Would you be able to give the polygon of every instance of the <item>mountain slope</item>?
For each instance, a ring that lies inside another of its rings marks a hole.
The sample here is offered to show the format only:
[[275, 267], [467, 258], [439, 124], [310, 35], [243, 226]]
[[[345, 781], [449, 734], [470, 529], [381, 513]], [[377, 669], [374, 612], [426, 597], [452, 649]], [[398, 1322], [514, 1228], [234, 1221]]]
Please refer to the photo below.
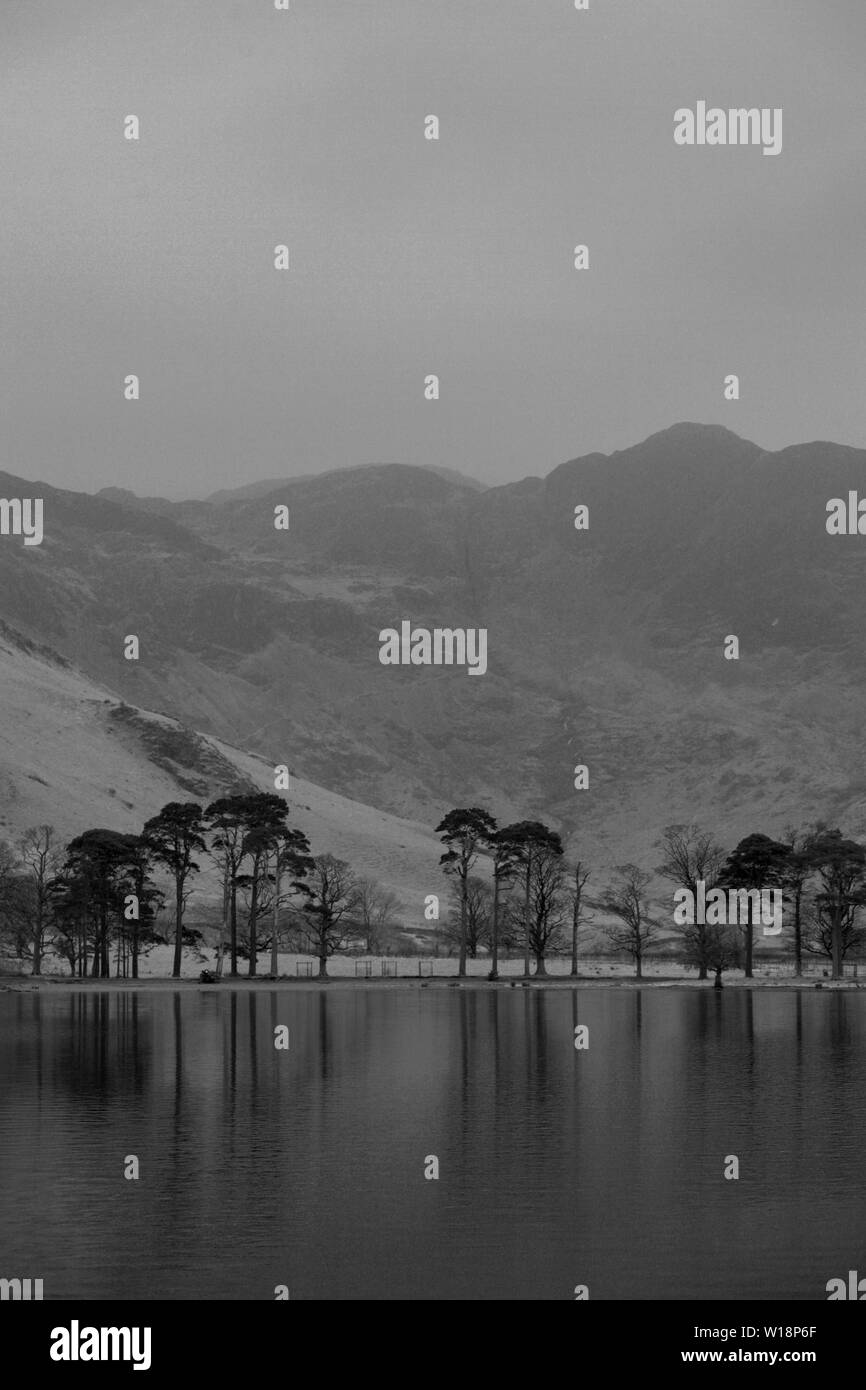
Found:
[[[196, 800], [205, 803], [218, 795], [240, 790], [273, 790], [273, 768], [259, 758], [191, 730], [167, 716], [124, 704], [65, 664], [26, 647], [7, 627], [0, 637], [0, 807], [0, 838], [13, 840], [29, 825], [53, 823], [64, 840], [98, 825], [132, 834], [168, 800]], [[290, 822], [305, 830], [315, 853], [331, 852], [349, 861], [358, 873], [376, 878], [399, 896], [407, 923], [422, 922], [424, 892], [437, 891], [439, 842], [427, 827], [391, 816], [292, 776], [289, 792]], [[196, 896], [218, 900], [221, 891], [213, 867], [204, 859]]]
[[[787, 822], [824, 815], [858, 834], [866, 830], [866, 782], [859, 771], [866, 651], [862, 639], [866, 538], [826, 535], [826, 501], [866, 484], [866, 453], [824, 442], [770, 454], [720, 427], [682, 423], [619, 453], [575, 458], [542, 477], [480, 492], [458, 477], [396, 464], [349, 469], [206, 502], [144, 505], [45, 489], [45, 541], [27, 549], [13, 536], [0, 540], [0, 615], [33, 641], [53, 647], [100, 684], [138, 707], [163, 709], [228, 744], [245, 747], [367, 804], [432, 826], [449, 804], [484, 804], [501, 818], [548, 817], [600, 864], [655, 861], [654, 845], [664, 824], [697, 815], [728, 841], [757, 829], [778, 833]], [[458, 668], [382, 667], [377, 633], [404, 620], [421, 625], [488, 629], [488, 672], [479, 679]], [[142, 642], [139, 662], [123, 660], [123, 637], [134, 632]], [[0, 478], [7, 496], [33, 495], [33, 484]], [[573, 790], [574, 766], [590, 767], [589, 791]], [[276, 505], [290, 507], [290, 530], [274, 529]], [[578, 503], [590, 507], [589, 530], [573, 527]], [[739, 661], [724, 659], [725, 638], [739, 637]]]

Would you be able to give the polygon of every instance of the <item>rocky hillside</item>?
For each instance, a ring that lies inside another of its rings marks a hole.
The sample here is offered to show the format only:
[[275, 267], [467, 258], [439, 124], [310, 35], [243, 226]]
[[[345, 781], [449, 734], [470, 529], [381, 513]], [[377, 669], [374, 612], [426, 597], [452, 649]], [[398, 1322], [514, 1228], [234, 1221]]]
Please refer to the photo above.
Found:
[[[7, 627], [0, 637], [0, 838], [13, 840], [29, 825], [53, 823], [65, 841], [89, 828], [106, 827], [133, 834], [169, 800], [209, 800], [232, 791], [273, 790], [273, 768], [260, 759], [196, 731], [167, 716], [125, 704], [62, 662], [30, 648]], [[440, 889], [438, 863], [441, 846], [429, 829], [340, 796], [299, 777], [292, 777], [289, 791], [290, 821], [307, 832], [314, 853], [331, 852], [349, 861], [359, 873], [375, 878], [399, 896], [406, 924], [423, 924], [423, 896]], [[202, 859], [194, 904], [215, 903], [221, 898], [218, 877], [207, 859]]]
[[[618, 453], [577, 458], [542, 476], [487, 491], [455, 474], [388, 464], [244, 488], [201, 502], [142, 501], [118, 490], [94, 498], [0, 476], [3, 495], [45, 497], [45, 540], [38, 548], [0, 537], [0, 617], [34, 643], [51, 649], [129, 705], [162, 710], [191, 728], [274, 762], [290, 762], [310, 782], [429, 826], [452, 804], [482, 803], [502, 817], [537, 815], [550, 819], [599, 863], [653, 862], [654, 843], [666, 822], [697, 816], [726, 840], [823, 814], [853, 833], [866, 833], [866, 777], [861, 770], [864, 674], [863, 613], [866, 537], [826, 534], [826, 501], [866, 485], [866, 452], [822, 442], [769, 454], [722, 428], [683, 424]], [[407, 618], [417, 625], [488, 629], [488, 674], [474, 680], [461, 668], [384, 667], [378, 661], [378, 632]], [[127, 633], [141, 639], [138, 662], [122, 657]], [[589, 766], [590, 790], [573, 790], [577, 763]], [[289, 530], [274, 529], [274, 507], [289, 506]], [[739, 661], [722, 656], [727, 635], [739, 637]], [[589, 506], [589, 530], [575, 530], [574, 508]]]

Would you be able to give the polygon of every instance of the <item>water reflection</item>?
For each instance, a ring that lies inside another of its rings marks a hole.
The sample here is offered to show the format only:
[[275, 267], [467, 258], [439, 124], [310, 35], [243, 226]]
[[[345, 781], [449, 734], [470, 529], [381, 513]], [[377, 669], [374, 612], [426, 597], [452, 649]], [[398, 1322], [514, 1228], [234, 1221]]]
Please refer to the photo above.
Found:
[[[45, 1279], [47, 1297], [271, 1298], [279, 1282], [296, 1298], [569, 1298], [576, 1283], [589, 1283], [591, 1298], [823, 1298], [826, 1280], [863, 1262], [857, 1243], [866, 1212], [861, 1180], [866, 1106], [858, 1081], [866, 1056], [866, 1002], [860, 994], [780, 991], [365, 989], [250, 992], [10, 994], [0, 999], [0, 1127], [3, 1257], [11, 1272]], [[440, 1180], [424, 1180], [425, 1157], [439, 1157]], [[140, 1180], [122, 1176], [128, 1154], [140, 1158]], [[725, 1181], [725, 1159], [737, 1154], [741, 1179]], [[589, 1027], [589, 1049], [573, 1048], [577, 1024]], [[289, 1051], [274, 1048], [275, 1028], [289, 1027]]]

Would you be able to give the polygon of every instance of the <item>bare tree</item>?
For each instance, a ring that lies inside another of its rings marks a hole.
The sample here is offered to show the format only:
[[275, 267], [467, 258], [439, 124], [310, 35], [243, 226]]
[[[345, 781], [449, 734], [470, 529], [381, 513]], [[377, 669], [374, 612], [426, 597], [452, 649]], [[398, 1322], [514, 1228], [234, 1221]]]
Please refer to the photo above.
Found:
[[366, 951], [370, 954], [381, 953], [386, 945], [390, 933], [398, 924], [399, 899], [396, 895], [372, 878], [359, 878], [356, 882], [354, 894], [353, 911], [359, 937], [363, 940]]
[[607, 889], [598, 905], [600, 909], [617, 918], [619, 922], [604, 929], [611, 942], [634, 959], [637, 979], [642, 977], [642, 963], [647, 947], [657, 935], [658, 924], [650, 915], [650, 904], [646, 892], [652, 876], [631, 863], [617, 867], [615, 883]]
[[533, 868], [537, 860], [563, 855], [563, 848], [560, 836], [542, 822], [524, 821], [504, 827], [500, 836], [511, 845], [520, 869], [520, 875], [523, 881], [524, 905], [524, 975], [530, 977], [530, 956], [532, 949], [533, 921], [536, 915], [531, 902]]
[[353, 912], [356, 881], [349, 864], [328, 854], [315, 857], [307, 886], [309, 896], [302, 913], [303, 930], [319, 960], [319, 978], [327, 978], [327, 962], [330, 956], [345, 948], [354, 932]]
[[703, 943], [704, 957], [710, 968], [714, 970], [714, 988], [722, 989], [722, 971], [740, 966], [742, 941], [738, 927], [729, 924], [721, 925], [708, 924], [705, 928]]
[[578, 974], [578, 938], [581, 925], [592, 920], [592, 915], [585, 906], [584, 888], [591, 874], [583, 861], [577, 860], [571, 873], [571, 878], [568, 890], [568, 897], [570, 901], [572, 930], [571, 935], [571, 975], [575, 978]]
[[[476, 876], [468, 875], [465, 886], [465, 945], [469, 959], [477, 959], [478, 951], [490, 944], [492, 925], [492, 890], [484, 880]], [[461, 933], [459, 921], [462, 894], [455, 894], [455, 912], [450, 912], [448, 922], [443, 931], [445, 937], [459, 944]]]
[[840, 964], [836, 977], [842, 978], [841, 963], [847, 956], [861, 947], [864, 942], [864, 930], [857, 922], [856, 909], [852, 904], [837, 913], [829, 902], [818, 893], [803, 900], [803, 948], [808, 954], [827, 957], [834, 965], [837, 951]]
[[530, 874], [530, 945], [536, 961], [536, 976], [546, 975], [546, 953], [560, 942], [566, 914], [565, 878], [561, 851], [544, 849], [534, 854]]
[[10, 943], [19, 961], [28, 955], [31, 944], [31, 928], [32, 898], [31, 885], [22, 875], [22, 865], [16, 850], [7, 841], [0, 841], [0, 936]]
[[[697, 897], [697, 883], [703, 881], [708, 891], [717, 885], [721, 868], [725, 858], [725, 850], [716, 843], [711, 835], [695, 823], [685, 825], [677, 824], [666, 827], [662, 837], [663, 859], [656, 872]], [[700, 923], [689, 924], [684, 931], [688, 958], [698, 967], [699, 979], [706, 979], [710, 964], [709, 953], [713, 939], [711, 927]]]
[[41, 965], [45, 943], [45, 934], [51, 918], [51, 902], [49, 886], [62, 861], [62, 855], [56, 843], [56, 833], [52, 825], [44, 824], [26, 829], [19, 843], [20, 855], [32, 878], [33, 894], [32, 950], [33, 954], [32, 975], [41, 975]]

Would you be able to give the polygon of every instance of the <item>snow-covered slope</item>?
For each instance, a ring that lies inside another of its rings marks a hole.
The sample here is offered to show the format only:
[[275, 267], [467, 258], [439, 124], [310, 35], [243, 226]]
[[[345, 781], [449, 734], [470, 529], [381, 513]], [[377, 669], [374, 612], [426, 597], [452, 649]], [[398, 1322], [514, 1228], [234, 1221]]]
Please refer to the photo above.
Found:
[[[29, 825], [53, 823], [64, 840], [96, 826], [134, 833], [169, 800], [209, 800], [241, 788], [274, 791], [274, 769], [261, 758], [189, 729], [164, 715], [125, 704], [46, 651], [37, 649], [8, 629], [0, 635], [0, 838], [12, 840]], [[422, 922], [424, 894], [442, 890], [438, 859], [442, 848], [429, 827], [387, 814], [292, 775], [289, 792], [290, 822], [308, 834], [314, 853], [331, 852], [348, 861], [358, 873], [375, 878], [400, 897], [408, 924]], [[219, 889], [212, 872], [205, 863], [198, 891], [215, 898]]]

